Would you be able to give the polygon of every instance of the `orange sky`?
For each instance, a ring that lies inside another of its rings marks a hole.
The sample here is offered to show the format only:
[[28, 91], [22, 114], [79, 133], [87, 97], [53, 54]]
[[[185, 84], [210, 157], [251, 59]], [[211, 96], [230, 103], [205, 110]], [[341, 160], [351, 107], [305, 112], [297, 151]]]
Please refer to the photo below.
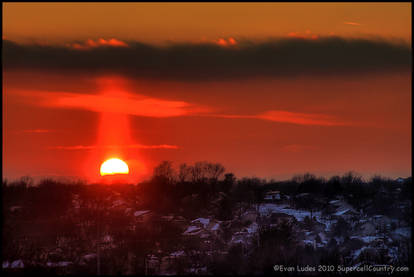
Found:
[[3, 36], [10, 40], [26, 42], [36, 41], [45, 43], [104, 38], [112, 37], [124, 40], [136, 40], [157, 43], [169, 41], [192, 41], [215, 40], [223, 37], [248, 38], [258, 39], [263, 38], [285, 36], [291, 33], [325, 35], [334, 34], [340, 36], [376, 36], [400, 38], [409, 41], [411, 40], [411, 3], [3, 3]]
[[[3, 8], [3, 37], [5, 62], [3, 68], [3, 177], [14, 179], [24, 175], [39, 176], [74, 176], [93, 180], [99, 178], [99, 165], [109, 156], [118, 155], [128, 163], [133, 181], [149, 177], [153, 167], [163, 160], [172, 160], [176, 165], [204, 160], [221, 163], [238, 176], [252, 176], [282, 179], [306, 172], [327, 176], [353, 170], [367, 177], [377, 174], [394, 177], [411, 175], [411, 63], [406, 60], [408, 46], [392, 44], [411, 41], [411, 3], [334, 3], [330, 4], [278, 3], [205, 3], [201, 4], [77, 3], [4, 3]], [[271, 37], [282, 37], [282, 44], [260, 44]], [[152, 48], [148, 45], [166, 42], [171, 48]], [[361, 41], [345, 40], [356, 37], [365, 39]], [[197, 46], [201, 41], [208, 46]], [[43, 49], [40, 45], [53, 45]]]

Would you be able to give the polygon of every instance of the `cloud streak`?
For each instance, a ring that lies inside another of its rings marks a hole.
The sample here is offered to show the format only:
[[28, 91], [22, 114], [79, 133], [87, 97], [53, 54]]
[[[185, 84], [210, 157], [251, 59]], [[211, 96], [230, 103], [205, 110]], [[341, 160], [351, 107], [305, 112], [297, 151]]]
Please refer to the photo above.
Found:
[[233, 115], [217, 114], [211, 116], [223, 118], [244, 119], [256, 119], [282, 123], [287, 123], [301, 125], [329, 126], [347, 126], [354, 125], [353, 123], [337, 119], [334, 117], [329, 115], [314, 113], [299, 113], [280, 110], [271, 110], [266, 112], [254, 115]]
[[341, 121], [336, 119], [332, 116], [322, 114], [304, 113], [298, 113], [280, 110], [271, 110], [273, 111], [268, 111], [264, 113], [257, 115], [256, 118], [266, 120], [277, 122], [291, 123], [301, 125], [309, 125], [330, 126], [340, 126], [349, 125], [352, 123]]
[[344, 24], [349, 25], [357, 26], [361, 26], [361, 24], [356, 22], [344, 22]]
[[139, 116], [160, 118], [182, 116], [197, 114], [208, 112], [208, 108], [196, 105], [183, 101], [174, 101], [148, 97], [142, 95], [129, 93], [127, 96], [110, 96], [95, 94], [84, 94], [68, 92], [54, 92], [32, 91], [19, 91], [15, 93], [25, 96], [35, 97], [37, 105], [46, 107], [79, 109], [88, 110], [96, 112], [101, 112], [118, 113]]
[[14, 132], [23, 133], [48, 133], [53, 132], [53, 130], [43, 129], [28, 129], [24, 130], [17, 130]]
[[213, 113], [214, 109], [209, 107], [196, 105], [181, 101], [173, 101], [147, 97], [142, 95], [128, 93], [118, 97], [95, 94], [84, 94], [65, 92], [18, 91], [14, 92], [26, 96], [35, 97], [35, 103], [40, 106], [56, 108], [76, 109], [80, 109], [103, 113], [116, 113], [137, 116], [157, 118], [161, 118], [187, 116], [200, 116], [235, 119], [252, 119], [263, 120], [282, 123], [287, 123], [301, 125], [332, 126], [346, 126], [355, 125], [355, 123], [338, 119], [330, 115], [315, 113], [301, 113], [282, 110], [271, 110], [252, 115], [234, 114], [223, 114]]
[[107, 145], [103, 146], [95, 145], [84, 145], [62, 146], [52, 146], [48, 147], [48, 149], [57, 150], [85, 150], [104, 149], [118, 148], [131, 149], [178, 149], [179, 147], [175, 145], [162, 144], [160, 145], [148, 145], [136, 144], [132, 144], [130, 145]]
[[22, 69], [42, 70], [66, 73], [70, 72], [78, 74], [98, 75], [115, 73], [134, 78], [191, 81], [236, 79], [254, 77], [294, 76], [300, 74], [357, 74], [367, 72], [405, 70], [411, 69], [411, 48], [408, 44], [392, 42], [376, 39], [346, 39], [332, 36], [323, 38], [307, 39], [292, 37], [258, 42], [237, 40], [237, 47], [225, 47], [212, 43], [192, 43], [170, 44], [166, 46], [157, 46], [136, 42], [125, 42], [129, 47], [91, 47], [80, 51], [71, 47], [57, 46], [25, 45], [18, 44], [8, 40], [3, 40], [3, 64], [5, 70]]

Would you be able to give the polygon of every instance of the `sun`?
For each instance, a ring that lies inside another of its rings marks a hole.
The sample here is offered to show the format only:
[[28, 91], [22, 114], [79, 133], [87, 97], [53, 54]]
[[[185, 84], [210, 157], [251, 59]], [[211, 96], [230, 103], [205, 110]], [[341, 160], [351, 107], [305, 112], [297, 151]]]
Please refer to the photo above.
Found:
[[129, 170], [128, 166], [125, 162], [120, 159], [116, 158], [111, 158], [102, 163], [101, 167], [100, 168], [100, 172], [101, 176], [107, 175], [124, 174], [129, 174]]

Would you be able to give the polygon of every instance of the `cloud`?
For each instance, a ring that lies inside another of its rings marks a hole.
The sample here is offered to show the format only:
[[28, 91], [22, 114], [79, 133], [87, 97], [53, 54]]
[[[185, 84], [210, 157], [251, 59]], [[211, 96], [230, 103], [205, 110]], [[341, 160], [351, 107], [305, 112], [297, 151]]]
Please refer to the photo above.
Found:
[[44, 129], [29, 129], [25, 130], [18, 130], [15, 132], [22, 133], [48, 133], [53, 132], [52, 130]]
[[299, 113], [277, 110], [271, 110], [273, 111], [268, 111], [264, 113], [257, 115], [256, 118], [278, 122], [290, 123], [302, 125], [310, 125], [331, 126], [350, 125], [350, 123], [344, 122], [336, 119], [331, 116], [322, 114]]
[[300, 125], [307, 125], [330, 126], [342, 126], [355, 125], [351, 122], [348, 122], [336, 119], [332, 116], [323, 114], [311, 113], [299, 113], [280, 110], [271, 110], [266, 112], [255, 115], [214, 115], [212, 116], [224, 118], [247, 119], [257, 119], [270, 121], [284, 123], [288, 123]]
[[293, 38], [308, 39], [312, 39], [314, 40], [319, 38], [319, 36], [315, 34], [311, 34], [311, 31], [307, 30], [304, 34], [299, 32], [292, 32], [288, 33], [288, 37]]
[[[263, 77], [294, 76], [300, 74], [358, 74], [366, 72], [407, 70], [411, 70], [411, 46], [407, 43], [401, 43], [386, 41], [378, 39], [346, 39], [338, 37], [331, 36], [315, 39], [305, 39], [294, 37], [257, 42], [245, 40], [237, 42], [237, 47], [224, 47], [215, 43], [177, 43], [164, 46], [157, 46], [136, 42], [125, 42], [129, 47], [91, 47], [80, 51], [71, 47], [57, 46], [28, 45], [18, 44], [8, 40], [3, 40], [3, 70], [23, 69], [51, 71], [55, 72], [93, 75], [97, 76], [105, 74], [118, 74], [128, 77], [164, 80], [196, 81], [237, 79], [253, 77]], [[232, 40], [222, 40], [230, 45]]]
[[113, 38], [106, 40], [102, 38], [95, 40], [89, 39], [83, 43], [74, 43], [68, 44], [68, 46], [74, 49], [80, 50], [84, 50], [99, 47], [128, 47], [128, 44], [120, 40]]
[[340, 120], [330, 115], [315, 113], [300, 113], [281, 110], [272, 110], [253, 115], [233, 114], [220, 114], [214, 113], [214, 109], [206, 106], [201, 106], [182, 101], [175, 101], [152, 98], [137, 94], [125, 93], [119, 94], [122, 96], [111, 96], [96, 94], [85, 94], [66, 92], [19, 91], [13, 93], [22, 95], [28, 102], [45, 107], [81, 109], [98, 112], [127, 114], [128, 115], [147, 117], [160, 118], [186, 116], [200, 116], [222, 118], [245, 119], [254, 119], [293, 124], [302, 125], [335, 126], [344, 126], [355, 125], [355, 123]]
[[84, 150], [103, 149], [119, 148], [130, 149], [178, 149], [179, 147], [175, 145], [162, 144], [160, 145], [148, 145], [136, 144], [132, 144], [130, 145], [107, 145], [103, 146], [95, 145], [87, 145], [61, 146], [54, 146], [48, 147], [48, 149], [59, 150]]
[[217, 45], [224, 46], [222, 47], [231, 46], [237, 45], [237, 41], [233, 37], [229, 37], [227, 40], [224, 38], [220, 38], [216, 41]]
[[119, 96], [113, 95], [109, 96], [97, 94], [84, 94], [68, 92], [54, 92], [32, 91], [16, 91], [16, 93], [25, 96], [35, 97], [35, 103], [41, 106], [59, 108], [71, 108], [88, 110], [98, 112], [102, 112], [119, 113], [138, 116], [162, 118], [166, 117], [187, 116], [185, 115], [201, 114], [209, 111], [208, 108], [192, 104], [182, 101], [174, 101], [148, 97], [137, 94], [122, 94]]
[[348, 25], [359, 26], [362, 24], [355, 22], [344, 22], [344, 24]]

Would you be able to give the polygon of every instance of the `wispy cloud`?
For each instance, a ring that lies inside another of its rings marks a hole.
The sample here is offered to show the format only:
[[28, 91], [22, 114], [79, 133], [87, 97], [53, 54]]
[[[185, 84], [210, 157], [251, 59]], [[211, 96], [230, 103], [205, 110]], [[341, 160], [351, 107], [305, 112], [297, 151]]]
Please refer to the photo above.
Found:
[[174, 101], [148, 97], [137, 94], [125, 94], [118, 96], [109, 96], [97, 94], [84, 94], [68, 92], [54, 92], [32, 91], [18, 91], [17, 93], [27, 96], [37, 97], [36, 104], [47, 107], [68, 108], [83, 109], [98, 112], [102, 112], [119, 113], [138, 116], [162, 118], [167, 117], [185, 116], [187, 115], [200, 114], [210, 111], [207, 107], [196, 105], [183, 101]]
[[27, 129], [23, 130], [14, 130], [14, 132], [21, 133], [48, 133], [53, 132], [53, 130], [45, 129]]
[[348, 22], [344, 22], [344, 24], [349, 25], [357, 26], [361, 26], [361, 24], [356, 22], [346, 21]]
[[271, 121], [275, 122], [296, 124], [301, 125], [308, 125], [331, 126], [340, 126], [353, 125], [352, 123], [337, 119], [333, 116], [329, 115], [314, 113], [299, 113], [280, 110], [271, 110], [266, 112], [254, 115], [236, 115], [216, 114], [211, 116], [224, 118], [247, 119], [258, 119]]
[[179, 147], [175, 145], [162, 144], [160, 145], [149, 145], [135, 144], [131, 144], [129, 145], [106, 145], [102, 146], [98, 145], [83, 145], [61, 146], [52, 146], [48, 147], [48, 149], [61, 150], [84, 150], [103, 149], [121, 148], [126, 149], [178, 149]]
[[303, 125], [313, 125], [330, 126], [347, 125], [351, 124], [346, 122], [335, 119], [333, 116], [323, 114], [309, 113], [300, 113], [278, 110], [271, 110], [273, 111], [268, 111], [264, 113], [257, 115], [256, 118], [278, 122], [282, 122]]
[[214, 109], [206, 106], [201, 106], [192, 104], [182, 101], [172, 101], [146, 97], [142, 95], [132, 94], [123, 94], [123, 96], [110, 96], [95, 94], [84, 94], [64, 92], [47, 92], [17, 91], [21, 94], [37, 97], [36, 104], [47, 107], [70, 108], [89, 110], [95, 112], [118, 113], [136, 116], [160, 118], [184, 116], [202, 116], [222, 118], [247, 119], [256, 119], [284, 123], [303, 125], [336, 126], [341, 126], [354, 125], [353, 123], [338, 119], [330, 115], [315, 113], [302, 113], [280, 110], [272, 110], [257, 114], [252, 115], [234, 114], [221, 114], [213, 113]]

